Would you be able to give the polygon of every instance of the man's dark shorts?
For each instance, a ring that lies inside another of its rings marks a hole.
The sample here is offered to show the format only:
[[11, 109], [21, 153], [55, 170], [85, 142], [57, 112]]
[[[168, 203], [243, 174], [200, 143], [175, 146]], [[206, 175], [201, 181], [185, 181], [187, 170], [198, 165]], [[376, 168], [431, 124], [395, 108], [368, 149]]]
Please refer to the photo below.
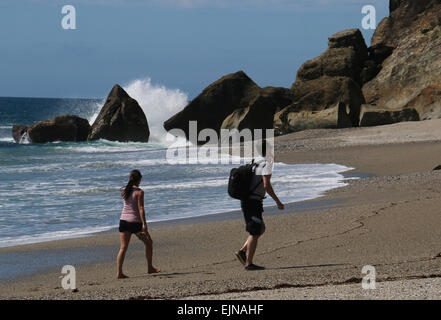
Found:
[[246, 224], [246, 231], [251, 235], [260, 235], [265, 231], [265, 226], [262, 215], [263, 211], [263, 202], [260, 200], [247, 199], [241, 201], [241, 206], [244, 216]]

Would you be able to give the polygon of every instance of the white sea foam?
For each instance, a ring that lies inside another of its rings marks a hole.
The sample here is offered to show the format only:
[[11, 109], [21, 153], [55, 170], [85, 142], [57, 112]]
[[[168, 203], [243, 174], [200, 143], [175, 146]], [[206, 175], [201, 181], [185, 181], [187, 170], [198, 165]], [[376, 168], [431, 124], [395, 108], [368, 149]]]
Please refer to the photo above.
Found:
[[146, 151], [156, 149], [163, 148], [164, 146], [160, 144], [153, 144], [149, 143], [147, 144], [143, 143], [129, 142], [125, 143], [119, 142], [113, 142], [105, 140], [99, 140], [100, 143], [79, 145], [75, 146], [57, 146], [56, 149], [60, 150], [64, 150], [73, 152], [84, 153], [112, 153], [125, 152]]
[[[73, 145], [68, 143], [51, 146], [40, 146], [36, 149], [30, 147], [26, 157], [21, 156], [29, 148], [18, 148], [18, 161], [6, 166], [0, 166], [0, 173], [12, 173], [21, 180], [21, 187], [17, 187], [8, 180], [0, 181], [0, 225], [3, 234], [0, 238], [0, 246], [7, 246], [75, 237], [101, 231], [120, 214], [121, 206], [118, 189], [125, 183], [129, 171], [133, 168], [140, 168], [146, 177], [142, 186], [147, 196], [146, 201], [149, 211], [149, 221], [159, 221], [225, 212], [240, 209], [238, 202], [229, 198], [226, 191], [229, 170], [238, 164], [218, 165], [169, 165], [165, 157], [166, 149], [149, 149], [149, 144], [137, 143], [122, 143], [103, 141]], [[289, 165], [276, 163], [272, 180], [279, 196], [283, 202], [287, 203], [317, 198], [328, 190], [344, 185], [343, 176], [338, 173], [352, 169], [334, 164], [300, 165]], [[93, 223], [93, 228], [82, 230], [77, 229], [86, 221]], [[138, 153], [115, 153], [106, 149], [115, 151], [134, 150]], [[273, 201], [269, 198], [264, 201], [264, 206], [273, 205]], [[223, 159], [236, 159], [227, 154], [222, 154]], [[89, 207], [91, 198], [94, 198], [92, 212]], [[44, 151], [34, 156], [35, 150]], [[52, 231], [45, 233], [49, 225]], [[15, 212], [20, 212], [20, 217], [16, 216]], [[21, 225], [23, 221], [27, 222], [26, 226]]]
[[147, 117], [151, 134], [151, 141], [166, 142], [166, 137], [167, 133], [163, 127], [163, 122], [184, 108], [188, 101], [188, 95], [178, 89], [169, 89], [162, 85], [152, 84], [152, 80], [150, 78], [146, 77], [147, 78], [134, 80], [124, 87], [124, 88], [131, 97], [137, 100]]
[[91, 126], [94, 123], [100, 112], [105, 102], [104, 98], [101, 102], [99, 102], [95, 103], [94, 108], [95, 106], [95, 111], [93, 115], [88, 119]]
[[115, 226], [106, 226], [102, 227], [77, 228], [61, 231], [51, 232], [32, 235], [27, 236], [11, 237], [0, 238], [0, 247], [5, 247], [22, 245], [34, 243], [45, 242], [49, 241], [83, 237], [95, 233], [107, 231], [117, 227]]
[[[162, 85], [153, 84], [151, 78], [148, 77], [134, 80], [123, 87], [129, 95], [137, 101], [143, 110], [147, 118], [150, 131], [150, 141], [166, 143], [168, 134], [163, 127], [163, 122], [184, 108], [188, 101], [188, 95], [180, 90], [178, 89], [170, 89]], [[90, 124], [93, 124], [106, 100], [103, 100], [101, 103], [97, 104], [97, 110], [89, 120]]]

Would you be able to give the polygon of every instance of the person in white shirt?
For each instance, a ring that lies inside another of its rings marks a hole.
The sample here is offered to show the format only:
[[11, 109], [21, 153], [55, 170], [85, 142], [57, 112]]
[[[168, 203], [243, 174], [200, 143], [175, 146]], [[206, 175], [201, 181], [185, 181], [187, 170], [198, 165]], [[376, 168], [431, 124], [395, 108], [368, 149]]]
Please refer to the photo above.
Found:
[[244, 216], [246, 224], [246, 230], [249, 234], [248, 238], [240, 250], [235, 255], [245, 267], [246, 270], [261, 270], [265, 268], [253, 264], [253, 258], [256, 250], [259, 237], [265, 232], [265, 226], [262, 215], [263, 211], [263, 200], [267, 192], [277, 204], [278, 209], [284, 210], [284, 206], [275, 193], [271, 184], [271, 179], [274, 163], [274, 157], [271, 151], [269, 153], [271, 145], [267, 141], [263, 140], [259, 146], [261, 157], [256, 159], [255, 174], [251, 183], [250, 190], [252, 192], [248, 198], [241, 201], [241, 206]]

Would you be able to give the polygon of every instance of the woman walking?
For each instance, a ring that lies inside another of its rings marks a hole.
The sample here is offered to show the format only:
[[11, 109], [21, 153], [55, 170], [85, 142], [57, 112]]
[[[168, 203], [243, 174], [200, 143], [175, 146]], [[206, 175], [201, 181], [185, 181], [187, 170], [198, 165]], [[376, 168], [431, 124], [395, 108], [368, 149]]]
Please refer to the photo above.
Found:
[[139, 188], [142, 178], [140, 171], [134, 169], [130, 174], [130, 178], [128, 183], [125, 188], [122, 189], [121, 194], [124, 201], [124, 205], [119, 226], [121, 246], [117, 258], [117, 278], [119, 279], [128, 277], [122, 272], [122, 267], [131, 237], [133, 233], [145, 244], [145, 250], [148, 268], [148, 273], [157, 273], [161, 271], [152, 265], [153, 242], [148, 232], [145, 215], [144, 204], [144, 191]]

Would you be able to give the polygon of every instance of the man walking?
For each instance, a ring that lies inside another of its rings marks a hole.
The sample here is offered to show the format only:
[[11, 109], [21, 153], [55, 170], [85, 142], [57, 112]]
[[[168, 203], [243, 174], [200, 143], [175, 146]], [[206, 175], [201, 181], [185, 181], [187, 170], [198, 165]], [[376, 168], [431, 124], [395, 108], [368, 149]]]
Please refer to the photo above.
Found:
[[265, 232], [265, 226], [262, 215], [263, 211], [263, 200], [267, 192], [276, 203], [279, 210], [284, 210], [284, 206], [275, 193], [271, 184], [271, 179], [274, 163], [274, 159], [273, 152], [267, 152], [272, 146], [267, 142], [264, 139], [259, 149], [261, 157], [257, 158], [254, 174], [250, 187], [251, 193], [247, 199], [241, 200], [241, 206], [244, 216], [246, 224], [246, 230], [249, 234], [248, 238], [240, 250], [235, 255], [245, 267], [246, 270], [261, 270], [265, 268], [254, 264], [253, 263], [253, 258], [256, 250], [259, 237]]

